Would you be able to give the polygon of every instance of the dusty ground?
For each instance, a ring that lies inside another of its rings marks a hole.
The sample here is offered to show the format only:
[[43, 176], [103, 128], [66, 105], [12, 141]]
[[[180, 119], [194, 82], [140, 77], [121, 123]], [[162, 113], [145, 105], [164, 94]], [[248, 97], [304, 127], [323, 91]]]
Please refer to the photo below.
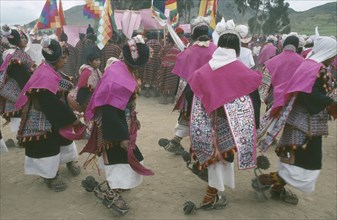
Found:
[[[330, 135], [324, 138], [323, 149], [323, 168], [314, 193], [309, 196], [304, 195], [298, 191], [290, 187], [300, 198], [299, 204], [295, 206], [271, 200], [261, 203], [257, 202], [254, 197], [254, 193], [250, 186], [254, 170], [238, 171], [236, 166], [236, 186], [234, 190], [227, 188], [225, 193], [230, 203], [224, 210], [208, 211], [199, 211], [193, 215], [185, 216], [182, 210], [182, 205], [189, 200], [199, 204], [204, 194], [206, 184], [189, 171], [181, 157], [172, 155], [160, 148], [157, 143], [160, 137], [172, 137], [172, 131], [179, 113], [171, 112], [172, 104], [164, 105], [158, 104], [158, 98], [148, 98], [140, 97], [138, 103], [139, 117], [143, 126], [138, 135], [138, 145], [141, 149], [145, 157], [145, 164], [156, 172], [154, 177], [145, 177], [142, 185], [122, 194], [130, 206], [130, 211], [124, 216], [117, 219], [232, 219], [336, 219], [336, 158], [337, 136], [336, 121], [329, 123]], [[93, 194], [85, 191], [81, 186], [81, 180], [89, 175], [93, 175], [99, 180], [103, 180], [104, 176], [98, 176], [97, 171], [90, 167], [85, 170], [77, 177], [71, 177], [64, 165], [60, 170], [60, 174], [64, 177], [68, 187], [66, 191], [57, 193], [49, 191], [41, 178], [34, 176], [25, 176], [23, 172], [24, 149], [14, 147], [9, 149], [9, 153], [0, 156], [1, 179], [0, 198], [0, 219], [116, 219], [96, 198]], [[272, 166], [267, 172], [275, 170], [277, 159], [271, 148], [267, 155], [271, 161]], [[1, 128], [5, 140], [14, 137], [8, 126]], [[189, 147], [189, 140], [183, 140], [183, 145], [187, 151]], [[84, 141], [77, 141], [78, 150], [82, 149]], [[79, 161], [82, 165], [88, 155], [79, 157]]]

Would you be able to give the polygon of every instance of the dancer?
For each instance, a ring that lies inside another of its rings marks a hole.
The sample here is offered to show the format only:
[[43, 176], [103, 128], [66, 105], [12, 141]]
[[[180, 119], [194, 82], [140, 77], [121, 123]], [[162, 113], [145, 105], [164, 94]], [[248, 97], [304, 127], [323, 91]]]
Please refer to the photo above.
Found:
[[[144, 158], [140, 150], [136, 144], [137, 130], [140, 129], [140, 123], [136, 116], [136, 100], [139, 90], [139, 85], [134, 73], [136, 69], [144, 65], [148, 62], [150, 53], [149, 48], [145, 43], [142, 37], [139, 35], [130, 40], [123, 46], [122, 51], [124, 59], [121, 61], [116, 61], [107, 68], [102, 78], [98, 84], [87, 108], [86, 115], [86, 119], [92, 122], [93, 126], [90, 138], [80, 154], [87, 152], [92, 154], [99, 156], [103, 160], [107, 186], [107, 190], [101, 190], [104, 182], [98, 186], [92, 178], [88, 177], [82, 181], [82, 186], [88, 191], [96, 190], [96, 196], [100, 195], [104, 204], [121, 215], [126, 213], [129, 209], [128, 205], [119, 193], [120, 192], [136, 187], [142, 183], [143, 175], [153, 175], [153, 172], [142, 166]], [[88, 160], [85, 165], [91, 161]]]
[[73, 176], [79, 175], [80, 171], [80, 167], [76, 165], [77, 151], [75, 143], [71, 140], [62, 136], [60, 132], [63, 128], [71, 125], [78, 129], [83, 127], [79, 119], [77, 119], [73, 112], [67, 105], [65, 100], [68, 93], [72, 86], [65, 76], [58, 72], [63, 66], [67, 59], [67, 55], [63, 54], [61, 45], [56, 40], [50, 39], [46, 34], [42, 41], [42, 53], [45, 59], [45, 63], [41, 64], [36, 70], [23, 89], [15, 105], [17, 109], [22, 109], [22, 114], [20, 128], [18, 132], [18, 136], [22, 143], [25, 149], [25, 158], [24, 169], [26, 175], [37, 175], [43, 178], [47, 186], [53, 191], [58, 192], [65, 190], [67, 185], [62, 179], [58, 172], [60, 164], [66, 163], [68, 169]]

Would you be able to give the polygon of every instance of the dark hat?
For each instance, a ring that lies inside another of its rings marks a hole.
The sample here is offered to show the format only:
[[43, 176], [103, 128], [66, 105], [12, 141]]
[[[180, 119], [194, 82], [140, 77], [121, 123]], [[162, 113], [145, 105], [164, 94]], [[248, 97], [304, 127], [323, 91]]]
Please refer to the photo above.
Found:
[[67, 42], [68, 38], [67, 34], [63, 31], [62, 32], [60, 37], [60, 41], [62, 42], [64, 42], [62, 41]]
[[87, 58], [87, 62], [91, 61], [89, 62], [93, 61], [93, 60], [101, 57], [101, 53], [98, 52], [100, 51], [95, 50], [97, 49], [93, 47], [90, 51], [89, 53], [88, 51], [86, 58]]
[[89, 24], [87, 29], [86, 32], [87, 36], [89, 34], [94, 34], [94, 29], [92, 28], [90, 24]]
[[284, 41], [283, 44], [283, 48], [284, 48], [288, 45], [292, 45], [296, 48], [294, 49], [297, 50], [299, 45], [299, 38], [297, 36], [293, 35], [290, 35], [292, 36], [288, 36]]
[[84, 33], [79, 33], [79, 38], [80, 40], [84, 39], [85, 35]]
[[42, 48], [42, 54], [47, 62], [50, 63], [54, 63], [58, 61], [61, 57], [63, 52], [62, 49], [62, 48], [58, 41], [51, 39], [46, 35], [44, 35], [41, 42]]
[[134, 68], [142, 67], [143, 66], [147, 63], [149, 59], [150, 53], [149, 47], [145, 44], [144, 40], [141, 35], [137, 35], [137, 36], [128, 41], [123, 47], [122, 50], [123, 55], [125, 63], [130, 66]]
[[90, 33], [86, 35], [88, 36], [86, 38], [93, 41], [94, 43], [97, 39], [97, 37], [94, 33]]
[[18, 46], [21, 40], [21, 35], [23, 35], [28, 41], [28, 37], [22, 32], [21, 33], [17, 30], [13, 29], [12, 30], [9, 26], [5, 25], [2, 28], [2, 35], [7, 38], [9, 43], [13, 45]]
[[240, 39], [238, 35], [239, 34], [231, 33], [226, 33], [221, 35], [220, 36], [218, 42], [218, 47], [234, 49], [236, 51], [236, 55], [239, 56], [240, 52]]

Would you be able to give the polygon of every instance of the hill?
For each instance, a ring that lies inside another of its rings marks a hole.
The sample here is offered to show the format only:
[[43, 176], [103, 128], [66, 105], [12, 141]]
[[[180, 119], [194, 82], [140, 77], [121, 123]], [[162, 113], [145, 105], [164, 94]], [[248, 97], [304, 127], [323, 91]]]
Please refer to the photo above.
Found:
[[333, 3], [328, 3], [324, 5], [319, 6], [303, 12], [296, 12], [290, 13], [289, 18], [290, 18], [292, 31], [303, 33], [310, 35], [314, 35], [314, 29], [317, 25], [319, 28], [319, 33], [322, 35], [332, 35], [337, 36], [337, 2], [331, 2]]

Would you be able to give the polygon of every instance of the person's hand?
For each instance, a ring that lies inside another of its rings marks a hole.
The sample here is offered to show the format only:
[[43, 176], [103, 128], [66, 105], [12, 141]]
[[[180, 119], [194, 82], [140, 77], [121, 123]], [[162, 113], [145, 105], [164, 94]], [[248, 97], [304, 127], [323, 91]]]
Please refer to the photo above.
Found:
[[72, 123], [73, 128], [74, 127], [78, 127], [84, 125], [78, 118]]
[[337, 119], [337, 102], [334, 102], [330, 104], [327, 108], [328, 113], [335, 119]]
[[125, 141], [121, 141], [120, 145], [122, 149], [125, 149], [123, 150], [128, 151], [129, 144], [129, 140], [123, 140]]

